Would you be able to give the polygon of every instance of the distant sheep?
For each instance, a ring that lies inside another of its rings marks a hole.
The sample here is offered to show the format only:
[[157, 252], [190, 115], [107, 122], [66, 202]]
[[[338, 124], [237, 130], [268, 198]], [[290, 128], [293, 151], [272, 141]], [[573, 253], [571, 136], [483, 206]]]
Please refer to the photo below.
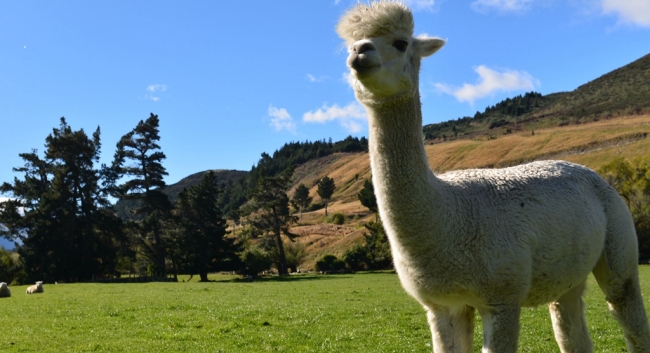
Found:
[[27, 288], [26, 293], [27, 294], [39, 293], [43, 293], [44, 291], [44, 289], [42, 285], [43, 282], [41, 281], [37, 281], [36, 284], [31, 286]]
[[0, 298], [5, 297], [9, 297], [11, 296], [11, 292], [5, 282], [0, 282]]

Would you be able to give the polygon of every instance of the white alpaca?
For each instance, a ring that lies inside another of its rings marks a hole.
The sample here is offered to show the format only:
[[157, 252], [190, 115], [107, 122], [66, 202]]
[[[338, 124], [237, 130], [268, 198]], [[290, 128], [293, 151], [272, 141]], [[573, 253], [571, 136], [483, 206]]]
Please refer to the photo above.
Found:
[[0, 298], [5, 297], [11, 297], [11, 292], [6, 283], [4, 282], [0, 282]]
[[612, 312], [624, 330], [629, 351], [636, 353], [650, 352], [650, 332], [639, 286], [637, 263], [638, 252], [634, 225], [626, 206], [616, 192], [593, 171], [572, 163], [557, 161], [537, 162], [505, 169], [458, 171], [436, 176], [429, 169], [423, 143], [418, 77], [421, 58], [431, 55], [444, 45], [444, 40], [427, 37], [413, 37], [413, 18], [409, 8], [397, 2], [376, 2], [369, 5], [360, 4], [343, 15], [336, 30], [346, 42], [349, 53], [348, 64], [356, 97], [365, 106], [369, 119], [369, 146], [373, 180], [381, 217], [390, 241], [395, 266], [404, 289], [425, 307], [432, 333], [434, 352], [471, 352], [475, 310], [482, 316], [484, 334], [483, 353], [514, 353], [517, 349], [521, 306], [549, 305], [556, 339], [562, 352], [593, 352], [585, 320], [582, 296], [588, 274], [593, 272]]
[[31, 286], [26, 289], [26, 294], [43, 293], [44, 291], [44, 289], [42, 285], [43, 282], [41, 281], [37, 281], [36, 284]]

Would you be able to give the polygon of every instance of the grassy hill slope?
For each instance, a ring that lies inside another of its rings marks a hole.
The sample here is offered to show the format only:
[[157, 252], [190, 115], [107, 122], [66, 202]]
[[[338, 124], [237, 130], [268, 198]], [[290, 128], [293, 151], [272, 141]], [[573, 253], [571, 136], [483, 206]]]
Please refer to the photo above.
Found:
[[642, 109], [650, 107], [650, 54], [649, 54], [629, 64], [608, 73], [594, 80], [579, 87], [575, 90], [563, 96], [552, 105], [543, 111], [543, 113], [552, 113], [561, 115], [578, 117], [605, 114], [611, 114], [619, 111], [638, 112]]
[[[562, 159], [585, 165], [593, 169], [597, 169], [617, 157], [633, 158], [650, 154], [650, 114], [639, 116], [626, 116], [577, 125], [571, 125], [535, 130], [534, 136], [530, 131], [502, 135], [493, 140], [479, 139], [460, 139], [426, 146], [429, 164], [436, 173], [457, 169], [503, 167], [544, 159]], [[353, 244], [363, 242], [364, 223], [375, 219], [358, 201], [356, 195], [363, 186], [364, 178], [371, 178], [368, 153], [342, 153], [312, 161], [296, 169], [295, 185], [302, 183], [310, 187], [310, 194], [316, 203], [321, 201], [317, 194], [317, 181], [326, 175], [334, 179], [337, 187], [329, 210], [330, 214], [338, 212], [346, 215], [346, 223], [340, 226], [327, 224], [323, 209], [304, 213], [303, 217], [293, 231], [301, 235], [296, 240], [306, 245], [309, 256], [303, 268], [312, 268], [316, 261], [326, 254], [340, 255]]]

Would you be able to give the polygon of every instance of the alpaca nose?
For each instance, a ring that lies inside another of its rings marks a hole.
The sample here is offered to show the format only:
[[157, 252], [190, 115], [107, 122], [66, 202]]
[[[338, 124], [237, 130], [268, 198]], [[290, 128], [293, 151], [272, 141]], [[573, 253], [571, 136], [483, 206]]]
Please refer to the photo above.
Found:
[[351, 48], [351, 52], [348, 58], [348, 63], [349, 67], [355, 70], [359, 74], [366, 74], [376, 69], [381, 64], [377, 49], [377, 48], [373, 42], [369, 40], [360, 40], [353, 44]]
[[363, 40], [356, 42], [353, 46], [353, 48], [354, 52], [358, 55], [362, 54], [368, 51], [376, 50], [375, 44], [368, 40]]

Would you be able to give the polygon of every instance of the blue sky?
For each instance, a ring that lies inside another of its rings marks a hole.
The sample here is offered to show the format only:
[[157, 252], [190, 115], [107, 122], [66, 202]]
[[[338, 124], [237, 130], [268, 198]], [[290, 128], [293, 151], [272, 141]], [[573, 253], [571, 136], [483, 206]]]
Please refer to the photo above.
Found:
[[[101, 126], [104, 163], [110, 163], [117, 140], [152, 112], [160, 116], [161, 148], [166, 155], [167, 183], [173, 183], [190, 174], [207, 169], [230, 169], [249, 170], [263, 152], [271, 153], [286, 142], [368, 135], [363, 109], [357, 104], [345, 78], [346, 53], [334, 29], [340, 15], [357, 0], [289, 1], [0, 1], [0, 182], [13, 180], [12, 168], [23, 164], [18, 154], [36, 148], [42, 153], [45, 138], [64, 115], [74, 130], [82, 128], [89, 134]], [[412, 0], [417, 34], [425, 33], [449, 40], [443, 49], [423, 63], [421, 77], [424, 123], [434, 123], [472, 114], [505, 98], [533, 90], [546, 94], [571, 90], [603, 74], [635, 60], [650, 52], [650, 0]]]

